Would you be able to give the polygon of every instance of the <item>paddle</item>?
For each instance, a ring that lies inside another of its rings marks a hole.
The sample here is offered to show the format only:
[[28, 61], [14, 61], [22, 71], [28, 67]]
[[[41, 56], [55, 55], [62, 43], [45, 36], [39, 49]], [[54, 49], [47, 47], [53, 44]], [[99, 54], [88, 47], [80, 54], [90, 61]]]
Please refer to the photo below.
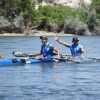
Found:
[[[36, 58], [36, 56], [38, 54], [28, 54], [20, 52], [15, 53], [17, 52], [13, 52], [12, 54], [16, 57], [18, 57], [22, 59], [33, 59], [42, 60], [38, 58]], [[64, 56], [66, 55], [63, 56], [60, 58], [55, 57], [57, 56], [53, 56], [51, 59], [55, 61], [65, 61], [66, 59]], [[45, 60], [45, 59], [44, 58], [44, 60]]]
[[[80, 61], [75, 60], [71, 58], [71, 55], [67, 55], [65, 54], [66, 55], [61, 55], [61, 58], [53, 57], [52, 59], [56, 61], [64, 61], [64, 62], [68, 61], [74, 63], [80, 63]], [[39, 60], [40, 59], [36, 58], [36, 54], [31, 54], [21, 53], [18, 55], [13, 55], [16, 57], [20, 57], [22, 59], [35, 59]], [[89, 59], [93, 61], [100, 62], [100, 58], [99, 58], [85, 57], [87, 58], [85, 59]]]
[[100, 62], [100, 58], [96, 58], [88, 57], [87, 58], [94, 61]]
[[29, 54], [21, 52], [16, 52], [14, 51], [12, 52], [13, 56], [18, 57], [35, 57], [39, 55], [39, 53], [31, 54]]

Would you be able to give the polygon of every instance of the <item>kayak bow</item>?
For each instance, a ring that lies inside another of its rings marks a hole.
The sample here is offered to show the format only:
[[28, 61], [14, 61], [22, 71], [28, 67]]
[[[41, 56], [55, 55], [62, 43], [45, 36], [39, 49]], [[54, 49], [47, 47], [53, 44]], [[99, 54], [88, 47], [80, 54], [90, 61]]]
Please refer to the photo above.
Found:
[[23, 65], [26, 64], [22, 61], [18, 59], [15, 60], [11, 59], [0, 59], [0, 66], [4, 66], [8, 65], [6, 66], [11, 65]]

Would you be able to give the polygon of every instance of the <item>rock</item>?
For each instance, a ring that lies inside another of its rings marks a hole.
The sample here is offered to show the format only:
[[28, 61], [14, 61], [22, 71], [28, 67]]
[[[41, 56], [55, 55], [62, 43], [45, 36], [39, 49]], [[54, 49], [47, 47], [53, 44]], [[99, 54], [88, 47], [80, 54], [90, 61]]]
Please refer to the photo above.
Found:
[[78, 8], [82, 6], [82, 5], [87, 6], [89, 6], [91, 4], [92, 0], [42, 0], [42, 5], [52, 4], [56, 5], [54, 4], [59, 5], [69, 6], [73, 8]]
[[24, 30], [23, 18], [20, 16], [16, 16], [11, 22], [6, 18], [2, 16], [0, 18], [0, 33], [7, 33], [5, 32], [10, 33], [22, 33]]
[[77, 35], [92, 35], [91, 32], [89, 32], [87, 24], [86, 24], [81, 21], [76, 17], [77, 18], [69, 17], [65, 20], [64, 29], [65, 33], [71, 33], [72, 35], [75, 31], [79, 34]]
[[10, 31], [8, 29], [11, 25], [11, 23], [6, 19], [2, 16], [0, 18], [0, 33], [2, 33], [6, 31]]
[[12, 24], [6, 19], [2, 16], [0, 18], [0, 28], [9, 26], [10, 25]]
[[95, 29], [95, 35], [100, 35], [100, 26], [96, 26]]
[[24, 32], [24, 20], [22, 16], [17, 16], [14, 18], [13, 25], [16, 33], [20, 32], [20, 33]]
[[24, 24], [23, 21], [24, 20], [22, 16], [17, 16], [14, 20], [13, 24], [14, 24], [16, 28], [23, 27]]

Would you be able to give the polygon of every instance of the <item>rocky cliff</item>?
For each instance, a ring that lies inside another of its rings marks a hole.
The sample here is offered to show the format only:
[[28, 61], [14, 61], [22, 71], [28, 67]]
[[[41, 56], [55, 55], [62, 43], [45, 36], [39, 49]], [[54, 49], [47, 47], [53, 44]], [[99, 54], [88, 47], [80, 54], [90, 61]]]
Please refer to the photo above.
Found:
[[78, 8], [84, 5], [85, 6], [89, 6], [90, 5], [92, 1], [90, 0], [42, 0], [43, 5], [44, 3], [49, 4], [56, 4], [68, 6], [75, 8]]

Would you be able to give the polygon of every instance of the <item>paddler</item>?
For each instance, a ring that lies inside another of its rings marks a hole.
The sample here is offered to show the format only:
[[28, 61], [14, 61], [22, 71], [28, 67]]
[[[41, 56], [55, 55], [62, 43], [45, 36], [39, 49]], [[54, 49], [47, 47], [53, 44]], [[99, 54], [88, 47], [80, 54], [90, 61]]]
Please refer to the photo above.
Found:
[[34, 55], [37, 56], [38, 59], [52, 59], [54, 55], [55, 56], [57, 56], [55, 57], [59, 59], [60, 57], [60, 53], [59, 49], [56, 48], [51, 45], [48, 41], [48, 37], [46, 36], [40, 36], [41, 44], [41, 48], [40, 53]]
[[64, 46], [69, 48], [71, 53], [71, 56], [74, 57], [80, 57], [84, 52], [83, 46], [79, 44], [79, 38], [76, 36], [72, 38], [72, 44], [67, 43], [61, 40], [60, 38], [56, 37], [56, 41], [61, 44], [64, 45]]

